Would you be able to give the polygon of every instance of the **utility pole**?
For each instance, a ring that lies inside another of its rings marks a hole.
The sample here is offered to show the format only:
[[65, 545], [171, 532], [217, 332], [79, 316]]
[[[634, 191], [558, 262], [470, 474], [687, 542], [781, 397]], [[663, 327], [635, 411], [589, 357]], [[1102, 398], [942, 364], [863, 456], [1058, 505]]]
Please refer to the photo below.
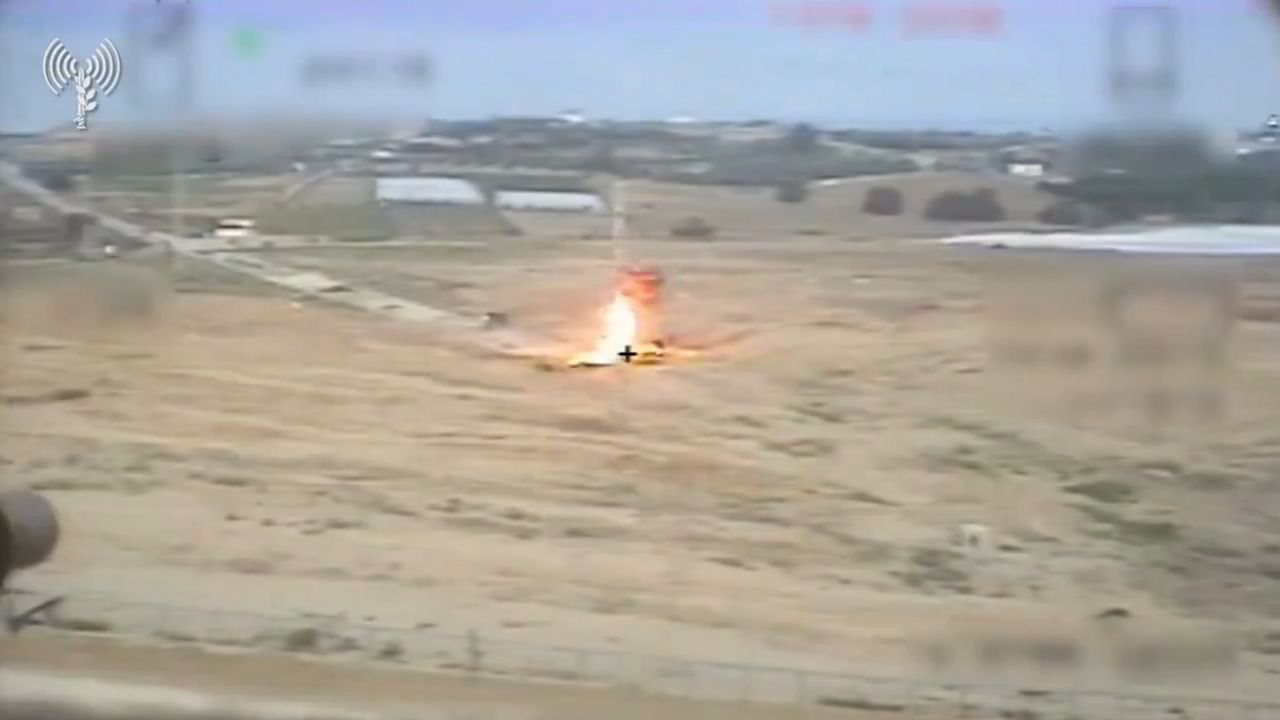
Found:
[[626, 233], [625, 202], [625, 181], [615, 176], [612, 183], [611, 200], [612, 209], [611, 226], [611, 236], [615, 270], [621, 268], [626, 260], [626, 254], [623, 249]]
[[[157, 111], [172, 124], [169, 150], [170, 172], [171, 229], [174, 235], [183, 236], [186, 228], [182, 210], [186, 203], [185, 159], [187, 126], [196, 92], [193, 42], [194, 7], [190, 0], [141, 1], [131, 7], [128, 14], [128, 37], [138, 74], [129, 85], [135, 105], [141, 109]], [[166, 86], [159, 89], [148, 87], [146, 72], [151, 69], [173, 68], [175, 72]]]
[[171, 207], [172, 233], [179, 238], [185, 237], [185, 225], [183, 211], [186, 196], [185, 169], [182, 157], [185, 147], [185, 143], [180, 129], [174, 132], [173, 145], [171, 149], [172, 169], [171, 198]]
[[174, 164], [173, 201], [173, 234], [180, 238], [185, 237], [186, 228], [184, 212], [187, 193], [185, 173], [185, 161], [190, 135], [188, 125], [195, 92], [195, 78], [192, 48], [192, 21], [193, 7], [191, 1], [187, 0], [173, 9], [179, 68], [175, 144], [173, 156]]

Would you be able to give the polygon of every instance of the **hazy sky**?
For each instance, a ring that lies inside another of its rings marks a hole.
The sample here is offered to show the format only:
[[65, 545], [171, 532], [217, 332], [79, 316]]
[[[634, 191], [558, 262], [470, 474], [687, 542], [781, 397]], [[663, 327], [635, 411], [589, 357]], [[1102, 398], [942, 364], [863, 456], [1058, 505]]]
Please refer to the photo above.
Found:
[[[1007, 0], [985, 3], [1003, 9], [1003, 29], [997, 34], [908, 35], [901, 26], [902, 11], [921, 0], [876, 0], [826, 4], [866, 9], [868, 28], [801, 30], [771, 21], [770, 8], [782, 0], [216, 0], [193, 0], [199, 77], [196, 106], [200, 113], [245, 118], [261, 114], [447, 117], [553, 113], [575, 107], [594, 117], [657, 118], [679, 115], [721, 119], [768, 117], [866, 126], [1069, 127], [1104, 119], [1110, 111], [1103, 87], [1108, 0]], [[37, 129], [73, 119], [74, 92], [55, 97], [41, 80], [41, 55], [52, 38], [61, 38], [76, 57], [85, 57], [105, 38], [111, 38], [124, 56], [121, 86], [89, 120], [114, 124], [164, 117], [164, 107], [138, 107], [135, 90], [159, 87], [172, 62], [162, 55], [144, 55], [128, 44], [124, 21], [127, 0], [0, 0], [0, 127], [6, 130]], [[1179, 16], [1183, 87], [1176, 107], [1178, 117], [1223, 128], [1253, 126], [1280, 107], [1280, 22], [1271, 23], [1252, 0], [1166, 0]], [[356, 82], [308, 88], [300, 79], [304, 60], [317, 54], [362, 56], [382, 62], [412, 53], [430, 55], [437, 67], [433, 85], [413, 87], [384, 72]]]

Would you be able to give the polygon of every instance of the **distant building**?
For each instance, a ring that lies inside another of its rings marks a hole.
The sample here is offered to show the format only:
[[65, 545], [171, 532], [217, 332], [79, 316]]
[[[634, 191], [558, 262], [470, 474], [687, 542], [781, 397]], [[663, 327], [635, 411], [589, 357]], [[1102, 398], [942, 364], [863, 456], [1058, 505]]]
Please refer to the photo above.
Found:
[[414, 171], [414, 163], [398, 159], [388, 160], [375, 160], [372, 165], [372, 170], [375, 175], [384, 176], [404, 176], [411, 175]]
[[1030, 162], [1010, 162], [1006, 163], [1006, 172], [1011, 175], [1023, 177], [1043, 177], [1048, 167], [1044, 162], [1032, 161]]
[[254, 220], [247, 218], [224, 218], [218, 221], [212, 233], [215, 238], [224, 239], [242, 239], [256, 235], [256, 224]]
[[1273, 176], [1280, 175], [1280, 147], [1273, 145], [1260, 145], [1252, 147], [1242, 147], [1237, 150], [1237, 162], [1239, 166], [1248, 170], [1263, 172]]
[[426, 135], [407, 139], [401, 143], [401, 147], [404, 151], [413, 152], [436, 152], [457, 150], [468, 144], [463, 140], [445, 136]]
[[[987, 172], [992, 171], [992, 159], [989, 154], [968, 152], [943, 151], [934, 156], [931, 169], [942, 171], [954, 171], [974, 173]], [[997, 165], [1001, 171], [1007, 171], [1002, 159]]]
[[1043, 177], [1050, 168], [1050, 161], [1047, 153], [1033, 148], [1014, 148], [1002, 152], [1001, 161], [1003, 171], [1010, 175], [1021, 177]]
[[380, 177], [376, 179], [375, 196], [378, 203], [414, 203], [456, 205], [481, 205], [485, 203], [484, 193], [473, 183], [463, 179], [446, 177], [419, 176], [417, 177]]
[[18, 222], [35, 223], [44, 222], [48, 216], [46, 210], [43, 206], [35, 205], [15, 205], [9, 209], [9, 218]]
[[907, 153], [907, 159], [914, 163], [920, 170], [933, 170], [938, 169], [942, 163], [942, 159], [938, 155], [926, 153]]
[[567, 125], [580, 125], [586, 122], [585, 114], [578, 110], [566, 110], [559, 115], [557, 119], [561, 122]]
[[506, 133], [517, 132], [539, 132], [564, 126], [565, 122], [558, 117], [533, 117], [509, 116], [496, 118], [491, 121], [491, 126], [498, 131]]
[[503, 209], [516, 210], [603, 213], [606, 209], [606, 205], [598, 195], [592, 193], [551, 191], [500, 191], [495, 194], [494, 204]]

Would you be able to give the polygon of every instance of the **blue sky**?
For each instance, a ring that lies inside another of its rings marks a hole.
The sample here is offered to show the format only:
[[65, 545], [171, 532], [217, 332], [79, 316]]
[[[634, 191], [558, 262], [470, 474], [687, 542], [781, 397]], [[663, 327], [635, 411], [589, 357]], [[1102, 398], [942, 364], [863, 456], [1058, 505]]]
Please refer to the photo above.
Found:
[[[1113, 113], [1103, 92], [1106, 0], [1002, 0], [1003, 30], [995, 35], [908, 36], [898, 21], [905, 8], [922, 0], [863, 0], [871, 22], [865, 30], [804, 30], [771, 22], [770, 7], [781, 0], [235, 0], [190, 0], [195, 4], [198, 77], [196, 108], [201, 115], [241, 118], [269, 115], [419, 118], [552, 113], [573, 107], [595, 116], [650, 119], [678, 115], [723, 119], [767, 117], [876, 127], [1067, 128], [1105, 120]], [[37, 129], [72, 119], [74, 99], [53, 96], [40, 79], [40, 57], [51, 38], [60, 37], [76, 57], [86, 56], [104, 38], [112, 38], [123, 54], [123, 76], [116, 94], [103, 100], [91, 123], [131, 124], [170, 119], [165, 112], [138, 106], [129, 90], [162, 82], [167, 60], [142, 55], [128, 45], [124, 28], [125, 0], [0, 0], [0, 129]], [[1222, 129], [1256, 125], [1280, 106], [1280, 22], [1268, 23], [1253, 0], [1166, 0], [1179, 11], [1184, 85], [1176, 107], [1176, 117]], [[389, 74], [320, 89], [301, 83], [301, 66], [309, 55], [350, 55], [386, 62], [400, 55], [426, 53], [436, 62], [437, 80], [428, 87], [405, 85]], [[259, 34], [264, 46], [256, 58], [238, 53], [234, 37], [247, 28]]]

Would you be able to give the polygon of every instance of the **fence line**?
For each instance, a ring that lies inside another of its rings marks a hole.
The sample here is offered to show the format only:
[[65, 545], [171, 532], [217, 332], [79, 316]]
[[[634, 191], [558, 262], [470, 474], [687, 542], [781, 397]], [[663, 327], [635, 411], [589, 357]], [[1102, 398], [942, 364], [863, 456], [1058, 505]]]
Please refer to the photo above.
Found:
[[673, 657], [623, 651], [539, 644], [493, 638], [476, 631], [454, 633], [428, 628], [406, 628], [355, 622], [336, 617], [293, 617], [243, 611], [224, 611], [123, 600], [97, 595], [75, 595], [50, 611], [48, 625], [57, 632], [139, 632], [171, 642], [197, 642], [311, 653], [342, 654], [475, 675], [517, 676], [523, 678], [591, 682], [690, 698], [823, 705], [867, 709], [960, 709], [967, 714], [988, 711], [1007, 717], [1034, 717], [1041, 720], [1166, 720], [1172, 713], [1201, 720], [1272, 720], [1280, 718], [1280, 701], [1253, 699], [1064, 688], [1034, 690], [1010, 683], [957, 683]]

